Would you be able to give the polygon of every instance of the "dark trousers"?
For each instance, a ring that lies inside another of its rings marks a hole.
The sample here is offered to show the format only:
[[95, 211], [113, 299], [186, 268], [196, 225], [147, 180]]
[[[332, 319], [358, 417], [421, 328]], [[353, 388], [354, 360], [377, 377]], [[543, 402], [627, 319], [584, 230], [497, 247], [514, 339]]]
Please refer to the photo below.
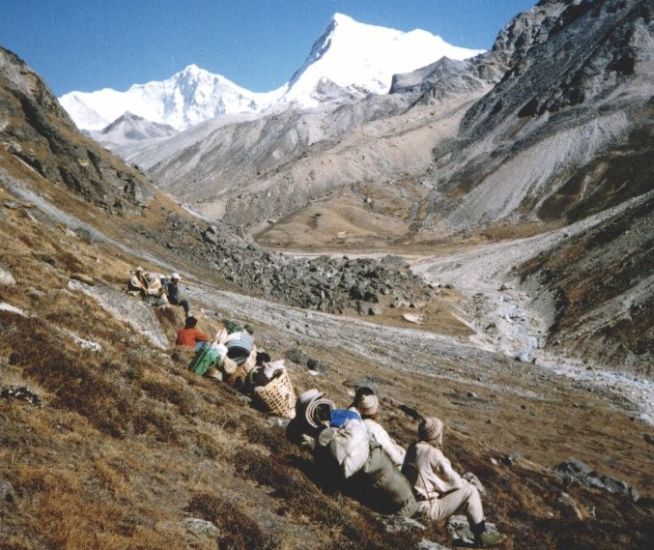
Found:
[[186, 316], [188, 316], [189, 308], [189, 304], [187, 300], [181, 300], [174, 302], [169, 302], [173, 305], [181, 306], [184, 310]]

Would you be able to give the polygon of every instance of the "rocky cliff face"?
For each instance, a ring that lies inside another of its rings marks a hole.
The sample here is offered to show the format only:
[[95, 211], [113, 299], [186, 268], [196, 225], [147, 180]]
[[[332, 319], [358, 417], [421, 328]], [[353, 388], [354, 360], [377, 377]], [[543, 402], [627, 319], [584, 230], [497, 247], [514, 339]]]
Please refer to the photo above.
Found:
[[147, 178], [135, 170], [130, 168], [92, 141], [80, 135], [71, 120], [46, 85], [19, 57], [5, 49], [0, 48], [0, 117], [4, 122], [0, 131], [0, 142], [5, 149], [53, 184], [63, 186], [99, 206], [118, 211], [128, 208], [136, 208], [146, 205], [153, 193]]
[[[433, 220], [452, 231], [466, 226], [537, 217], [545, 213], [559, 191], [566, 186], [568, 195], [573, 184], [568, 183], [577, 171], [643, 132], [652, 124], [650, 101], [652, 85], [654, 42], [651, 1], [630, 0], [623, 2], [543, 2], [534, 10], [541, 23], [513, 41], [503, 38], [498, 44], [512, 44], [511, 67], [498, 84], [465, 114], [459, 139], [435, 149], [434, 155], [439, 175], [435, 182], [440, 194], [432, 197]], [[587, 182], [559, 213], [563, 217], [573, 208], [577, 218], [583, 215], [578, 205], [592, 195], [597, 202], [606, 189], [597, 176]], [[613, 205], [642, 191], [642, 184], [625, 188], [609, 200], [605, 195], [604, 205]], [[453, 201], [442, 197], [443, 192], [460, 197]]]

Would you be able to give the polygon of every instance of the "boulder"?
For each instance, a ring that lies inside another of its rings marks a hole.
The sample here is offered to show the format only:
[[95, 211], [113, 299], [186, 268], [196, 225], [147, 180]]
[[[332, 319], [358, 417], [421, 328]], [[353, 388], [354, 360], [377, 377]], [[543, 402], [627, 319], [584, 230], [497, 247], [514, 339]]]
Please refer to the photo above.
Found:
[[203, 535], [209, 537], [214, 538], [218, 537], [220, 533], [216, 525], [209, 521], [197, 518], [187, 518], [183, 521], [186, 528], [198, 535]]
[[636, 489], [625, 482], [605, 475], [601, 475], [584, 463], [576, 459], [572, 458], [556, 466], [555, 471], [564, 483], [571, 484], [576, 482], [586, 486], [612, 493], [616, 493], [631, 498], [634, 502], [638, 501], [640, 497]]

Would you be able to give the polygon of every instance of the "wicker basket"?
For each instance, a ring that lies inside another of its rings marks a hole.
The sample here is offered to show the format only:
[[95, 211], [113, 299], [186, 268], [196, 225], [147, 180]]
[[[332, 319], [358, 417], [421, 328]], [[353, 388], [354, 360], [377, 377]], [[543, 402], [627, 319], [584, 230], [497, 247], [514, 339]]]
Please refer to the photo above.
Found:
[[284, 369], [281, 375], [273, 379], [265, 386], [259, 386], [255, 388], [255, 393], [260, 400], [269, 408], [271, 412], [279, 416], [287, 417], [291, 419], [295, 417], [296, 396], [289, 377], [287, 371]]

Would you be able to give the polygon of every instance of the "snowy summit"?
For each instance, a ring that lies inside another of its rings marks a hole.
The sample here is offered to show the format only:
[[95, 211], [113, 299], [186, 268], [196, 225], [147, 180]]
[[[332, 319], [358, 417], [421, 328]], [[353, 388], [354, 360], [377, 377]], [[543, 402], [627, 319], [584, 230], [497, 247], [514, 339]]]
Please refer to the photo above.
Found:
[[271, 102], [267, 94], [256, 93], [242, 88], [221, 75], [213, 74], [193, 64], [166, 80], [133, 85], [126, 92], [119, 92], [112, 89], [105, 89], [90, 93], [78, 92], [71, 92], [59, 98], [60, 103], [69, 113], [79, 128], [90, 130], [101, 130], [128, 111], [149, 121], [166, 124], [176, 129], [181, 130], [223, 114], [242, 112], [257, 112]]
[[383, 94], [388, 93], [394, 74], [409, 72], [433, 63], [443, 57], [459, 60], [475, 56], [483, 51], [451, 46], [441, 38], [423, 30], [415, 30], [408, 32], [361, 23], [344, 14], [336, 13], [325, 32], [314, 45], [309, 56], [303, 65], [293, 76], [283, 97], [284, 101], [295, 101], [303, 106], [309, 107], [331, 99], [330, 94], [338, 90], [345, 96], [360, 97], [369, 93]]
[[58, 98], [80, 129], [101, 130], [128, 111], [149, 121], [169, 125], [179, 131], [220, 115], [242, 113], [260, 113], [269, 109], [279, 109], [290, 103], [305, 109], [328, 103], [344, 103], [353, 101], [371, 93], [382, 94], [389, 92], [393, 74], [409, 72], [433, 63], [444, 56], [453, 59], [464, 59], [476, 55], [482, 51], [453, 46], [424, 30], [402, 31], [358, 22], [346, 15], [336, 13], [325, 32], [315, 43], [307, 59], [286, 84], [268, 93], [256, 93], [241, 87], [220, 75], [213, 74], [195, 65], [190, 65], [167, 80], [134, 85], [124, 92], [107, 89], [89, 93], [75, 91]]

